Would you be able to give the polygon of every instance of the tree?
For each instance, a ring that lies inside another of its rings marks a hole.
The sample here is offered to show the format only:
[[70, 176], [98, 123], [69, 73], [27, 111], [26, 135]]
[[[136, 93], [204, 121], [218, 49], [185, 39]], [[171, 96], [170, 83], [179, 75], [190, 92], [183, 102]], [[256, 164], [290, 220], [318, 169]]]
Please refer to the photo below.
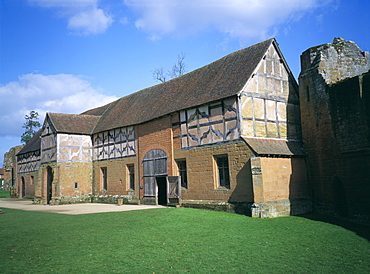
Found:
[[186, 54], [182, 52], [178, 55], [178, 59], [176, 63], [171, 67], [173, 68], [166, 73], [165, 73], [163, 68], [156, 68], [153, 72], [153, 78], [158, 81], [164, 83], [162, 82], [166, 82], [167, 78], [172, 78], [170, 79], [176, 78], [182, 75], [186, 72], [186, 66], [184, 60], [186, 56]]
[[163, 83], [164, 82], [166, 82], [166, 74], [164, 72], [163, 68], [156, 68], [153, 72], [153, 77], [154, 79]]
[[183, 75], [186, 71], [186, 67], [184, 61], [186, 54], [182, 52], [178, 55], [178, 58], [177, 63], [174, 64], [170, 73], [170, 77], [175, 78], [176, 78]]
[[38, 116], [39, 116], [38, 112], [34, 111], [30, 111], [29, 115], [25, 115], [25, 122], [22, 128], [25, 128], [25, 132], [22, 134], [21, 138], [21, 142], [23, 142], [25, 144], [30, 140], [41, 126], [41, 125], [38, 120]]

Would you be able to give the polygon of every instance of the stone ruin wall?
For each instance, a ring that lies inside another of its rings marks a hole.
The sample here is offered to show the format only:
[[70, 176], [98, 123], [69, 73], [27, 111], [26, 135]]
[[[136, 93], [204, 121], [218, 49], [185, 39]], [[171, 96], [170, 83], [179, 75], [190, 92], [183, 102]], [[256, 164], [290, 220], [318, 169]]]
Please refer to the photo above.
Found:
[[5, 153], [4, 158], [4, 190], [9, 191], [11, 191], [11, 195], [16, 195], [18, 165], [17, 164], [17, 159], [16, 154], [24, 147], [22, 146], [17, 146], [10, 149], [9, 152]]
[[357, 44], [351, 41], [347, 41], [342, 38], [334, 38], [333, 43], [324, 44], [316, 47], [311, 48], [304, 52], [301, 57], [301, 75], [310, 72], [316, 71], [322, 78], [326, 84], [333, 84], [345, 79], [360, 75], [367, 72], [370, 68], [369, 52], [363, 51], [357, 46]]
[[320, 212], [369, 222], [370, 211], [365, 195], [369, 193], [368, 175], [370, 168], [369, 133], [369, 86], [368, 82], [370, 65], [369, 53], [361, 50], [354, 42], [346, 41], [342, 38], [335, 38], [332, 44], [326, 44], [308, 49], [301, 55], [301, 73], [299, 77], [299, 82], [303, 140], [308, 156], [308, 176], [313, 196], [315, 209]]

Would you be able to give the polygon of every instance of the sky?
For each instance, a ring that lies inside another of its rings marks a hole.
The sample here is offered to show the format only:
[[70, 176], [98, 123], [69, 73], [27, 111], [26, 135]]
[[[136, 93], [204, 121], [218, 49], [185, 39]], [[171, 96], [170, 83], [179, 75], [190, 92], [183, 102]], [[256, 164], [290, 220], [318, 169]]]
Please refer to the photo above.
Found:
[[181, 53], [185, 55], [186, 72], [197, 69], [238, 50], [275, 37], [291, 70], [297, 80], [300, 70], [300, 54], [308, 48], [333, 41], [333, 37], [341, 37], [356, 42], [362, 50], [370, 51], [370, 0], [180, 0], [0, 0], [0, 167], [3, 167], [3, 155], [12, 147], [21, 144], [20, 138], [24, 131], [25, 115], [33, 110], [39, 113], [39, 122], [43, 122], [46, 112], [77, 114], [89, 109], [106, 104], [126, 95], [157, 84], [152, 72], [159, 67], [169, 71]]

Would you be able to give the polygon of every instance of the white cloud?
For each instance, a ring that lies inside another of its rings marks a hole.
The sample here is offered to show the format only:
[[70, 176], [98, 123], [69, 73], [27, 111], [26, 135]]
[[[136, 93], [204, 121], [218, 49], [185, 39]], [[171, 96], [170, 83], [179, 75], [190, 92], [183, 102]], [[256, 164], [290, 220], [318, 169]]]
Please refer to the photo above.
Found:
[[42, 7], [47, 8], [53, 8], [58, 9], [59, 13], [64, 17], [68, 18], [68, 28], [74, 33], [86, 35], [92, 35], [102, 33], [106, 31], [110, 27], [113, 22], [113, 17], [102, 9], [98, 8], [98, 4], [99, 0], [29, 0], [30, 2]]
[[83, 34], [96, 34], [105, 32], [109, 28], [113, 21], [111, 17], [106, 15], [103, 10], [94, 8], [87, 10], [83, 11], [75, 15], [70, 18], [68, 24], [68, 28], [78, 31]]
[[19, 77], [18, 81], [10, 82], [4, 86], [0, 86], [0, 101], [2, 102], [0, 110], [0, 119], [2, 122], [2, 128], [0, 136], [20, 136], [23, 132], [22, 126], [24, 122], [24, 116], [32, 110], [37, 111], [40, 115], [40, 121], [41, 123], [46, 112], [65, 113], [80, 113], [89, 109], [104, 105], [117, 99], [115, 96], [107, 96], [100, 90], [93, 88], [90, 82], [82, 77], [68, 74], [49, 75], [35, 74], [27, 74]]
[[125, 4], [137, 13], [139, 18], [137, 19], [135, 24], [137, 28], [147, 32], [155, 36], [170, 34], [183, 36], [206, 30], [216, 30], [224, 33], [231, 37], [244, 38], [257, 37], [263, 39], [268, 37], [276, 32], [276, 26], [295, 17], [299, 17], [303, 13], [319, 6], [327, 4], [331, 0], [225, 0], [200, 0], [196, 1], [184, 0], [125, 0]]

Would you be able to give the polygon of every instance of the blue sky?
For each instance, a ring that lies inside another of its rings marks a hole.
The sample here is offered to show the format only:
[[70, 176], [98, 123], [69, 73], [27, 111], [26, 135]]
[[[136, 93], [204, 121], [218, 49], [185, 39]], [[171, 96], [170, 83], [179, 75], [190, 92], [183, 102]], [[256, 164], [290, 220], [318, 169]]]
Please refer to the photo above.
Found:
[[370, 51], [370, 0], [196, 0], [0, 0], [0, 119], [1, 123], [0, 140], [0, 168], [3, 164], [3, 154], [13, 146], [20, 144], [20, 137], [23, 132], [24, 116], [32, 110], [38, 111], [42, 123], [46, 112], [67, 113], [80, 113], [88, 109], [102, 105], [118, 98], [158, 83], [153, 79], [152, 72], [157, 68], [170, 69], [180, 53], [186, 54], [185, 63], [188, 72], [208, 64], [230, 53], [270, 38], [275, 37], [295, 77], [299, 75], [299, 59], [302, 52], [313, 46], [331, 42], [335, 36], [356, 42], [365, 51]]

